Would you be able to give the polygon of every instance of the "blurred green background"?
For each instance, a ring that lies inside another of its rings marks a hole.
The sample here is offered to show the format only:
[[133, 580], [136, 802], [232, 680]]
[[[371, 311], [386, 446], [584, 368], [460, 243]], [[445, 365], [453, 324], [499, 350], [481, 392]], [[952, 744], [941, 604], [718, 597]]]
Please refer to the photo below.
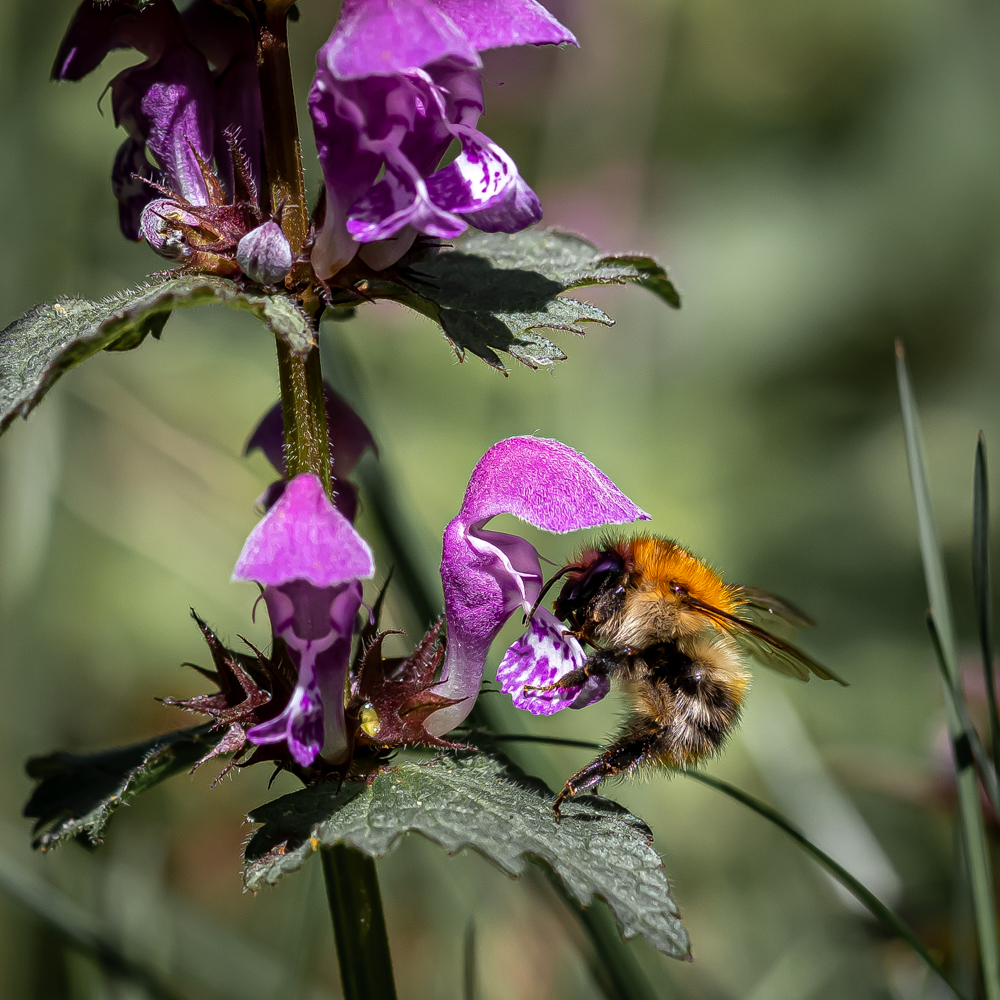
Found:
[[[939, 955], [962, 966], [967, 941], [953, 936], [951, 807], [940, 693], [923, 623], [925, 598], [893, 376], [893, 339], [904, 338], [922, 411], [939, 529], [948, 555], [962, 641], [974, 655], [969, 558], [975, 432], [1000, 449], [1000, 300], [1000, 10], [978, 0], [553, 0], [549, 7], [580, 37], [581, 49], [488, 53], [486, 131], [513, 154], [543, 200], [547, 223], [585, 234], [605, 250], [649, 250], [669, 265], [685, 301], [675, 314], [639, 289], [592, 291], [618, 324], [578, 338], [555, 335], [571, 358], [551, 374], [515, 369], [506, 380], [474, 358], [460, 366], [434, 326], [391, 305], [364, 308], [354, 323], [324, 328], [326, 360], [349, 351], [360, 373], [348, 389], [371, 423], [433, 586], [440, 537], [477, 458], [501, 436], [538, 432], [579, 448], [654, 518], [652, 528], [682, 541], [737, 580], [787, 594], [821, 622], [804, 645], [852, 683], [800, 685], [758, 670], [743, 727], [712, 771], [776, 804], [903, 914]], [[30, 790], [23, 759], [60, 748], [92, 751], [190, 723], [154, 699], [200, 690], [183, 660], [206, 661], [191, 604], [227, 638], [267, 639], [251, 588], [228, 580], [269, 472], [264, 459], [239, 457], [248, 430], [278, 395], [272, 341], [250, 318], [207, 308], [174, 315], [161, 339], [127, 355], [102, 355], [66, 377], [33, 416], [0, 441], [0, 859], [43, 877], [108, 925], [124, 950], [160, 970], [188, 996], [213, 1000], [340, 996], [336, 963], [317, 865], [254, 897], [242, 894], [239, 872], [247, 809], [295, 786], [257, 767], [213, 787], [211, 766], [160, 787], [115, 818], [103, 848], [32, 856], [21, 808]], [[633, 945], [664, 998], [767, 1000], [937, 997], [916, 959], [873, 927], [791, 843], [757, 817], [696, 783], [659, 776], [605, 789], [650, 823], [693, 940], [694, 963], [674, 963]], [[162, 262], [119, 236], [108, 171], [119, 142], [103, 87], [136, 54], [118, 53], [81, 85], [52, 85], [47, 74], [74, 0], [0, 0], [0, 326], [57, 293], [96, 297], [140, 280]], [[460, 997], [463, 931], [474, 919], [483, 1000], [597, 997], [572, 929], [536, 885], [508, 880], [475, 855], [452, 857], [413, 837], [379, 863], [401, 1000]], [[137, 987], [109, 978], [0, 894], [0, 996], [38, 1000], [142, 997]], [[332, 0], [304, 0], [291, 36], [297, 88], [304, 108], [315, 52], [337, 17]], [[509, 710], [508, 728], [602, 740], [625, 706], [615, 697], [585, 711], [539, 720]], [[534, 750], [535, 770], [555, 786], [589, 759], [582, 751]], [[529, 536], [558, 564], [584, 537]], [[413, 613], [397, 593], [389, 620], [415, 631]], [[310, 191], [318, 188], [309, 127], [302, 120]], [[389, 566], [370, 517], [358, 521]]]

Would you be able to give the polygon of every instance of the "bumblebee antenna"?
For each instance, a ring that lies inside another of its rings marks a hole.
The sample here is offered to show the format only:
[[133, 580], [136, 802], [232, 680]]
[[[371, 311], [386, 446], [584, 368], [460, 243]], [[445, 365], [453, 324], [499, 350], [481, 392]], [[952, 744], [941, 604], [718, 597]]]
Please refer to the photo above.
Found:
[[558, 580], [572, 570], [577, 570], [582, 568], [575, 564], [565, 566], [552, 576], [543, 586], [530, 611], [525, 618], [525, 623], [530, 622], [534, 615], [540, 604], [554, 584]]

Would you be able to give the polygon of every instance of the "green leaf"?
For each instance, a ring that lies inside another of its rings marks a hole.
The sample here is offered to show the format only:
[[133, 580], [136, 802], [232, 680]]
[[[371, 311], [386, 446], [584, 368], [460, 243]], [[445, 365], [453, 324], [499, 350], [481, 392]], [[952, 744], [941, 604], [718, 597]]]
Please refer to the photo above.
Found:
[[74, 755], [63, 752], [30, 759], [26, 765], [27, 774], [40, 782], [23, 809], [24, 816], [35, 819], [33, 846], [45, 850], [70, 837], [84, 836], [91, 844], [98, 844], [111, 814], [141, 793], [174, 775], [190, 769], [216, 746], [225, 734], [225, 728], [213, 729], [210, 724], [172, 732], [138, 744], [87, 755]]
[[405, 760], [378, 773], [371, 784], [319, 784], [258, 807], [248, 818], [262, 825], [246, 848], [245, 885], [253, 890], [299, 868], [312, 852], [324, 845], [346, 843], [376, 858], [385, 854], [405, 832], [419, 832], [451, 853], [471, 846], [512, 877], [522, 873], [528, 860], [541, 860], [561, 878], [568, 892], [584, 906], [601, 896], [608, 904], [625, 939], [641, 935], [666, 955], [680, 958], [689, 955], [689, 943], [648, 828], [616, 803], [594, 796], [582, 796], [564, 806], [562, 823], [556, 823], [552, 812], [553, 796], [548, 787], [496, 757], [479, 754], [438, 758], [428, 763]]
[[566, 291], [587, 286], [633, 283], [650, 289], [675, 309], [681, 301], [665, 270], [648, 256], [603, 256], [592, 244], [578, 236], [536, 228], [516, 234], [490, 234], [473, 232], [448, 246], [419, 249], [394, 269], [400, 283], [379, 280], [366, 284], [367, 295], [393, 298], [438, 321], [461, 359], [468, 350], [502, 372], [506, 371], [497, 353], [501, 350], [531, 368], [551, 367], [567, 357], [550, 339], [532, 331], [548, 329], [584, 334], [582, 323], [591, 322], [609, 326], [614, 322], [598, 307], [574, 299], [557, 297]]
[[[946, 718], [955, 758], [958, 811], [963, 831], [972, 892], [982, 976], [987, 1000], [1000, 1000], [1000, 945], [989, 848], [980, 801], [979, 782], [971, 752], [960, 752], [969, 742], [954, 701], [946, 698]], [[934, 523], [917, 404], [909, 378], [902, 343], [896, 342], [896, 367], [908, 463], [917, 516], [918, 532], [929, 602], [949, 683], [954, 694], [961, 684], [955, 641], [955, 631], [944, 563]]]
[[210, 276], [192, 276], [165, 279], [138, 289], [123, 291], [101, 301], [69, 298], [37, 306], [0, 333], [0, 434], [18, 414], [25, 418], [63, 373], [102, 350], [129, 350], [139, 346], [149, 333], [158, 338], [172, 310], [216, 302], [252, 312], [297, 353], [305, 354], [316, 343], [311, 321], [295, 302], [286, 296], [242, 291], [232, 281]]
[[576, 235], [553, 230], [529, 229], [517, 234], [490, 234], [470, 231], [469, 235], [455, 242], [451, 255], [474, 255], [486, 260], [496, 269], [536, 273], [559, 285], [565, 290], [595, 285], [637, 283], [651, 290], [674, 308], [680, 308], [680, 297], [664, 269], [652, 257], [637, 255], [604, 255], [590, 242]]

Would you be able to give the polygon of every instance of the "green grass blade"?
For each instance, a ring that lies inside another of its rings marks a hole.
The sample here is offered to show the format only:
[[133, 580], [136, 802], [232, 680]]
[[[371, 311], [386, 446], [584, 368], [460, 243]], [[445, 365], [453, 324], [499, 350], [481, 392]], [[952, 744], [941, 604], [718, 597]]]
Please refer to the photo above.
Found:
[[[698, 781], [723, 793], [751, 809], [786, 833], [812, 856], [892, 933], [904, 941], [951, 990], [955, 996], [963, 1000], [963, 995], [940, 966], [935, 961], [911, 929], [888, 907], [852, 875], [807, 838], [798, 828], [777, 811], [753, 796], [718, 778], [693, 769], [676, 769], [673, 773]], [[489, 734], [489, 738], [498, 742], [536, 742], [550, 745], [599, 750], [603, 748], [601, 744], [591, 741], [522, 734]]]
[[953, 744], [953, 751], [956, 761], [964, 759], [971, 753], [980, 774], [981, 779], [996, 815], [1000, 816], [1000, 788], [994, 766], [969, 716], [963, 688], [953, 686], [949, 677], [943, 651], [933, 615], [928, 613], [927, 620], [929, 631], [941, 672], [945, 696], [951, 709], [956, 713], [961, 723], [963, 732], [958, 741]]
[[784, 832], [802, 847], [888, 929], [906, 943], [951, 990], [955, 996], [963, 1000], [963, 996], [947, 974], [933, 958], [911, 929], [885, 904], [845, 869], [813, 843], [795, 826], [778, 812], [753, 796], [718, 778], [696, 770], [678, 770], [676, 773], [700, 782], [719, 791], [754, 811]]
[[[897, 342], [896, 349], [898, 382], [908, 461], [917, 514], [919, 539], [928, 594], [952, 691], [956, 690], [959, 680], [953, 621], [944, 566], [933, 520], [917, 407], [908, 374], [902, 344]], [[971, 753], [964, 759], [955, 759], [959, 814], [965, 840], [982, 974], [987, 1000], [1000, 1000], [1000, 954], [991, 868], [979, 795], [979, 783]], [[954, 745], [961, 740], [964, 729], [955, 709], [946, 699], [946, 716], [950, 735]]]
[[981, 431], [978, 437], [975, 461], [973, 515], [973, 582], [990, 720], [990, 742], [993, 752], [994, 767], [1000, 772], [1000, 712], [998, 708], [994, 676], [994, 658], [992, 590], [989, 549], [989, 496], [988, 471], [984, 436]]

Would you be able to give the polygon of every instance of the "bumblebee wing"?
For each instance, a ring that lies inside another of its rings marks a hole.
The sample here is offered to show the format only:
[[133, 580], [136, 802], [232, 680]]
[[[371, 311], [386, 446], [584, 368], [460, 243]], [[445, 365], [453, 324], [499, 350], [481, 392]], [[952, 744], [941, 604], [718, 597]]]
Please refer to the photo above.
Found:
[[739, 587], [737, 597], [744, 602], [745, 608], [759, 624], [766, 626], [765, 622], [779, 620], [796, 630], [814, 627], [816, 623], [813, 619], [789, 601], [765, 590], [749, 587]]
[[792, 644], [772, 634], [754, 622], [728, 613], [699, 601], [693, 601], [720, 629], [733, 635], [746, 651], [764, 665], [782, 674], [807, 681], [811, 672], [823, 680], [834, 680], [847, 687], [846, 682]]

